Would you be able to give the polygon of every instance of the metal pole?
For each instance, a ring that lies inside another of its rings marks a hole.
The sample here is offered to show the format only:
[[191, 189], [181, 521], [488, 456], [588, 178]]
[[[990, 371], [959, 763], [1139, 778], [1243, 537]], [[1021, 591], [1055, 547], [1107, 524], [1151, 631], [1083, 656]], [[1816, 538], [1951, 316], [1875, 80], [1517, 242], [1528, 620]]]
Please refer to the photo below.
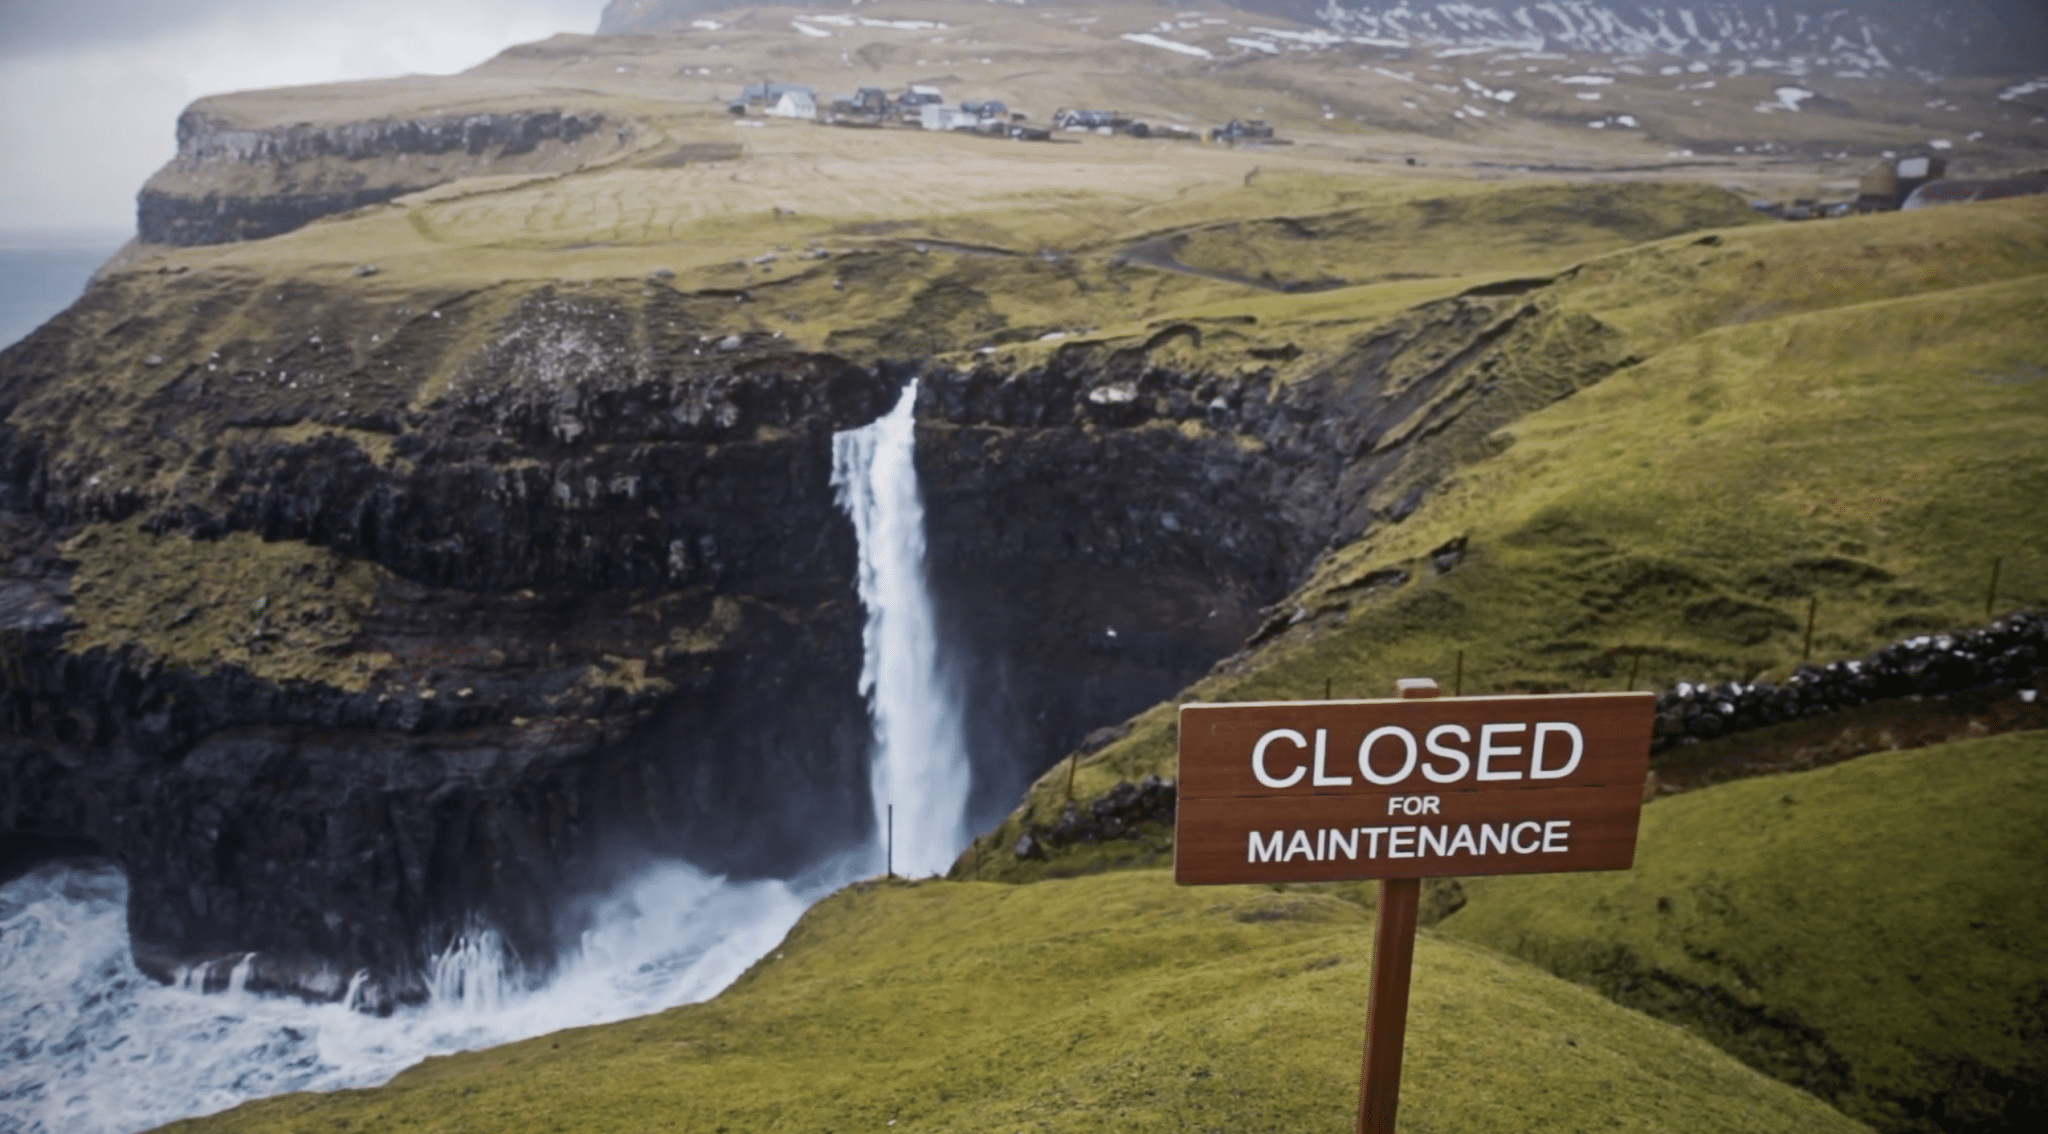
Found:
[[888, 804], [886, 808], [886, 836], [885, 869], [886, 876], [893, 878], [893, 804]]
[[[1365, 1045], [1361, 1069], [1361, 1088], [1356, 1134], [1395, 1134], [1405, 1030], [1419, 902], [1420, 879], [1381, 879], [1379, 895]], [[1402, 699], [1434, 698], [1440, 692], [1434, 681], [1407, 679], [1397, 683], [1397, 693]]]

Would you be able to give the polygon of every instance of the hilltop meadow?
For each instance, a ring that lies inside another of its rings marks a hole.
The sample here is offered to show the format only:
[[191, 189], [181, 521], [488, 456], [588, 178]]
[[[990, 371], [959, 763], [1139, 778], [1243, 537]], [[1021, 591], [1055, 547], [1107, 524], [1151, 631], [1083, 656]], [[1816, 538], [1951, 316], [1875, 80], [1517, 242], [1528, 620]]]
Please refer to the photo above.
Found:
[[[1272, 501], [1273, 547], [1217, 537], [1173, 562], [1219, 631], [1171, 639], [1084, 742], [1041, 753], [945, 877], [865, 880], [824, 899], [728, 990], [664, 1013], [426, 1061], [378, 1088], [280, 1096], [164, 1127], [181, 1132], [1345, 1131], [1353, 1120], [1374, 915], [1372, 884], [1177, 889], [1163, 816], [1084, 838], [1047, 838], [1071, 812], [1176, 770], [1181, 702], [1384, 697], [1398, 677], [1433, 676], [1451, 693], [1559, 692], [1761, 681], [2048, 603], [2048, 197], [1785, 223], [1750, 202], [1847, 196], [1880, 147], [1921, 147], [1927, 79], [1838, 80], [1808, 108], [1768, 109], [1780, 76], [1619, 72], [1594, 58], [1388, 55], [1353, 46], [1196, 57], [1117, 37], [1180, 16], [1139, 4], [1097, 26], [1065, 8], [885, 3], [858, 13], [948, 26], [795, 25], [781, 8], [654, 35], [551, 38], [461, 75], [225, 96], [201, 105], [226, 130], [552, 108], [603, 116], [609, 131], [508, 163], [436, 168], [434, 183], [258, 241], [130, 247], [78, 307], [7, 355], [7, 424], [68, 590], [52, 658], [343, 706], [310, 725], [455, 735], [496, 752], [685, 738], [703, 722], [663, 706], [834, 655], [827, 620], [857, 643], [856, 614], [799, 574], [844, 566], [826, 490], [761, 489], [773, 477], [825, 479], [804, 445], [880, 411], [880, 386], [923, 375], [919, 453], [1035, 454], [1041, 480], [1088, 463], [1098, 527], [1063, 533], [1082, 552], [1182, 531], [1182, 512], [1123, 514], [1121, 453], [1157, 455], [1180, 500]], [[1401, 1117], [1404, 1131], [1985, 1132], [2031, 1128], [2048, 1114], [2048, 801], [2048, 748], [2035, 677], [1951, 698], [1889, 701], [1660, 754], [1632, 872], [1432, 881], [1417, 953]], [[1256, 147], [1077, 133], [1038, 143], [732, 116], [737, 84], [773, 77], [1006, 96], [1042, 121], [1056, 105], [1107, 105], [1192, 129], [1259, 113], [1287, 142]], [[1946, 78], [1939, 89], [1989, 132], [1945, 150], [1990, 172], [2023, 168], [2048, 141], [1994, 79]], [[1091, 597], [1150, 585], [1105, 552], [1068, 577], [992, 581], [1078, 595], [1042, 632], [1079, 641], [1100, 629]], [[645, 819], [650, 778], [580, 796], [534, 789], [533, 848], [612, 805]], [[796, 566], [738, 537], [705, 545], [682, 525], [742, 522], [816, 543]], [[485, 483], [501, 516], [567, 515], [546, 539], [461, 526]], [[417, 171], [320, 158], [303, 178], [406, 186]], [[153, 182], [165, 192], [279, 192], [274, 172], [214, 184], [184, 168]], [[722, 402], [671, 406], [645, 395], [714, 374]], [[654, 453], [690, 469], [658, 503]], [[494, 370], [523, 334], [544, 365]], [[640, 557], [600, 581], [606, 540]], [[1511, 78], [1522, 94], [1450, 115]], [[1268, 569], [1193, 588], [1264, 554]], [[1063, 382], [1078, 410], [1030, 400]], [[9, 682], [35, 651], [8, 638]]]

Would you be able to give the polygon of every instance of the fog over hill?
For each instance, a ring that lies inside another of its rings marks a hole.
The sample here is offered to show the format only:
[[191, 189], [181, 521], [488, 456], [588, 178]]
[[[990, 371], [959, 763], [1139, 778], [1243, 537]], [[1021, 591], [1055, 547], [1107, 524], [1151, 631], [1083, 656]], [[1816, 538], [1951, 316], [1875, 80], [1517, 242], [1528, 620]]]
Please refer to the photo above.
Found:
[[[1996, 74], [2029, 69], [2048, 56], [2048, 10], [2034, 0], [1961, 0], [1937, 5], [1908, 0], [1705, 0], [1689, 4], [1615, 0], [1540, 0], [1534, 3], [1478, 0], [1230, 0], [1220, 5], [1327, 29], [1331, 33], [1389, 47], [1512, 47], [1517, 49], [1635, 55], [1740, 55], [1802, 60], [1815, 67], [1921, 68], [1947, 72]], [[599, 26], [600, 33], [629, 34], [683, 27], [714, 13], [762, 5], [720, 0], [610, 0]], [[861, 0], [826, 0], [822, 3], [764, 0], [768, 4], [813, 8], [858, 6]], [[1192, 9], [1206, 6], [1193, 0], [1180, 0], [1173, 6]], [[1000, 0], [957, 0], [976, 6]]]

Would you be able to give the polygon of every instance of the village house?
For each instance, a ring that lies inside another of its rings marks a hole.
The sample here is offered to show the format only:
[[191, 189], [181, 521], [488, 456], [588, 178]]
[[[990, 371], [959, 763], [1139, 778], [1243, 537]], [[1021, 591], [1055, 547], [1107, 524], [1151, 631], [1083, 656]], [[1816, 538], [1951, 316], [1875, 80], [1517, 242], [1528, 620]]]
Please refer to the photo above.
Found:
[[767, 114], [778, 117], [808, 121], [815, 121], [818, 116], [817, 106], [814, 94], [807, 89], [785, 90], [774, 105], [768, 108]]

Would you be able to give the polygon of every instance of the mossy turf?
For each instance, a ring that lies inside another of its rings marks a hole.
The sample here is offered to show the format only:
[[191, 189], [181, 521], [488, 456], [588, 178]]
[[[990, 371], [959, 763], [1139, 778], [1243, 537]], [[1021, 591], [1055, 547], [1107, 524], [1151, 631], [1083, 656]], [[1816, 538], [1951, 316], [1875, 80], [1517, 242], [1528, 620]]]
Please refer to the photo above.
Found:
[[1827, 769], [1727, 784], [1656, 803], [1644, 811], [1636, 868], [1626, 873], [1487, 878], [1465, 882], [1470, 904], [1441, 924], [1440, 933], [1515, 954], [1701, 1035], [1774, 1076], [1805, 1087], [1884, 1131], [2036, 1130], [2048, 1110], [2048, 897], [2035, 878], [2048, 860], [2048, 732], [2028, 732], [1866, 757]]
[[[1025, 887], [949, 882], [859, 884], [813, 908], [780, 947], [716, 1000], [634, 1020], [426, 1062], [379, 1089], [275, 1098], [167, 1128], [183, 1132], [368, 1130], [625, 1132], [676, 1131], [1338, 1131], [1351, 1129], [1370, 962], [1371, 914], [1329, 894], [1250, 888], [1177, 888], [1160, 872], [1127, 872]], [[1862, 1128], [1812, 1098], [1756, 1073], [1695, 1038], [1522, 963], [1425, 932], [1418, 944], [1402, 1100], [1404, 1131], [1853, 1131]]]
[[164, 664], [199, 671], [229, 664], [280, 684], [315, 681], [359, 692], [391, 661], [388, 654], [356, 649], [356, 634], [390, 573], [375, 565], [296, 541], [267, 542], [252, 533], [236, 532], [206, 543], [175, 534], [152, 538], [132, 523], [91, 523], [59, 549], [73, 565], [71, 618], [75, 625], [65, 643], [75, 653], [142, 645]]
[[[2048, 606], [2048, 527], [2039, 520], [2048, 474], [2048, 200], [1996, 207], [1925, 211], [1823, 223], [1756, 227], [1664, 241], [1590, 262], [1541, 292], [1553, 349], [1569, 352], [1572, 327], [1585, 328], [1583, 347], [1633, 362], [1497, 430], [1467, 432], [1452, 469], [1403, 521], [1382, 523], [1325, 558], [1313, 578], [1278, 608], [1277, 631], [1184, 692], [1179, 701], [1385, 696], [1398, 676], [1429, 675], [1469, 693], [1614, 689], [1783, 675], [1800, 660], [1811, 609], [1816, 657], [1855, 657], [1903, 635], [1981, 622], [1994, 558], [2001, 560], [1998, 602], [2003, 610]], [[979, 844], [979, 877], [1023, 880], [1146, 860], [1127, 849], [1055, 848], [1052, 859], [1017, 861], [1008, 852], [1027, 823], [1051, 824], [1068, 801], [1064, 764], [1035, 783], [1023, 808]], [[1140, 713], [1127, 736], [1080, 761], [1072, 795], [1090, 800], [1118, 781], [1175, 774], [1174, 704]], [[1501, 382], [1544, 355], [1511, 356]], [[1396, 502], [1384, 488], [1372, 500], [1385, 516]]]

